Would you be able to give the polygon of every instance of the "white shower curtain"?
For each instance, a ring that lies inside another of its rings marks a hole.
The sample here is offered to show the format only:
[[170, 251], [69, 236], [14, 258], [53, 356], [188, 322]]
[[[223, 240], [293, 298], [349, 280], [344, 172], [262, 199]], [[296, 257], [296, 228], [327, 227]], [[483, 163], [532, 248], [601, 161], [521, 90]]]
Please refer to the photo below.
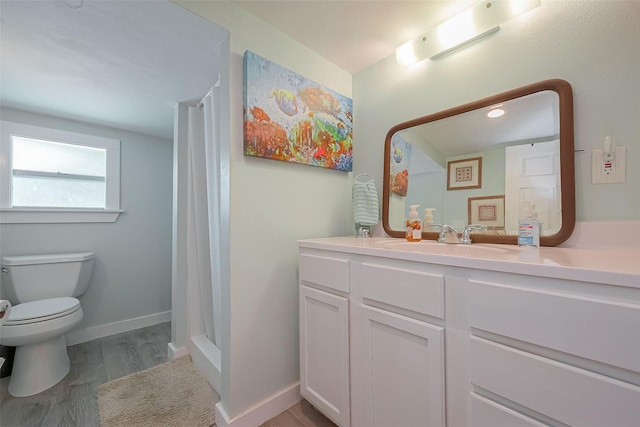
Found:
[[220, 197], [220, 173], [219, 120], [216, 115], [216, 111], [219, 106], [219, 89], [215, 85], [198, 106], [190, 107], [188, 116], [189, 124], [189, 136], [188, 140], [189, 150], [188, 204], [189, 208], [188, 230], [188, 279], [191, 283], [190, 289], [199, 289], [202, 315], [205, 332], [210, 341], [217, 346], [216, 337], [220, 337], [221, 303], [220, 299], [221, 291], [220, 229], [221, 225], [219, 201]]

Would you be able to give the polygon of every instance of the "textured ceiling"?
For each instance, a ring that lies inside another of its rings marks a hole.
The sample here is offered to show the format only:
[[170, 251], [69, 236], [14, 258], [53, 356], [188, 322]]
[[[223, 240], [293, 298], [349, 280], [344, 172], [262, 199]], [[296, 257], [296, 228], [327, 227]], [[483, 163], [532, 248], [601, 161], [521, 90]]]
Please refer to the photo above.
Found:
[[[226, 34], [220, 27], [168, 1], [93, 1], [75, 0], [41, 1], [1, 0], [0, 51], [0, 103], [4, 106], [114, 127], [167, 138], [173, 136], [173, 111], [175, 103], [202, 97], [217, 76], [218, 41]], [[397, 46], [413, 38], [471, 4], [476, 0], [404, 1], [398, 0], [362, 1], [358, 0], [342, 1], [329, 0], [261, 1], [230, 0], [350, 73], [355, 73], [393, 54]]]
[[1, 102], [4, 106], [124, 129], [166, 138], [173, 138], [173, 119], [175, 103], [202, 97], [215, 81], [218, 69], [219, 41], [227, 33], [210, 22], [168, 1], [86, 1], [76, 0], [54, 1], [16, 1], [2, 0], [0, 11]]

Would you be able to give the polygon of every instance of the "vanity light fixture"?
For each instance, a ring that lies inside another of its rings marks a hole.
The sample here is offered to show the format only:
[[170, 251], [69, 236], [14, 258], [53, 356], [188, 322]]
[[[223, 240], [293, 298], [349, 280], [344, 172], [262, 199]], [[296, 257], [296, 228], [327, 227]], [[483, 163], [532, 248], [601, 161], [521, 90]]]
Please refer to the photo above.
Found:
[[461, 13], [433, 28], [416, 38], [396, 48], [396, 60], [400, 65], [408, 67], [426, 59], [436, 60], [478, 41], [500, 30], [500, 25], [513, 18], [536, 7], [540, 6], [542, 0], [484, 0]]

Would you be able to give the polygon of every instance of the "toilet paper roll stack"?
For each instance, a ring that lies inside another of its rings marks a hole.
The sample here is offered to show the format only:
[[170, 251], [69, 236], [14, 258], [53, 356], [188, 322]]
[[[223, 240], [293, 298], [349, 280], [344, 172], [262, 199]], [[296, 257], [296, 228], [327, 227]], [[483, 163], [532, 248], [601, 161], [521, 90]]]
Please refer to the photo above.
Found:
[[0, 300], [0, 325], [4, 324], [4, 323], [9, 317], [11, 310], [11, 305], [9, 301], [5, 300]]

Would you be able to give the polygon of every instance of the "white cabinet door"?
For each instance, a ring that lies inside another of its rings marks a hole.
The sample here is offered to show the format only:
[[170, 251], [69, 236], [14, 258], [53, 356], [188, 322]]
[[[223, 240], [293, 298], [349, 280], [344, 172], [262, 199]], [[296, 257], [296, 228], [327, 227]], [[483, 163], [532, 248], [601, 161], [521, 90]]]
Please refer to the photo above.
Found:
[[444, 386], [444, 329], [424, 322], [368, 306], [353, 306], [352, 325], [352, 362], [352, 425], [364, 427], [387, 427], [392, 426], [413, 427], [423, 426], [434, 427], [445, 426]]
[[350, 426], [349, 377], [349, 352], [348, 299], [303, 285], [299, 287], [300, 308], [300, 394], [340, 426]]

